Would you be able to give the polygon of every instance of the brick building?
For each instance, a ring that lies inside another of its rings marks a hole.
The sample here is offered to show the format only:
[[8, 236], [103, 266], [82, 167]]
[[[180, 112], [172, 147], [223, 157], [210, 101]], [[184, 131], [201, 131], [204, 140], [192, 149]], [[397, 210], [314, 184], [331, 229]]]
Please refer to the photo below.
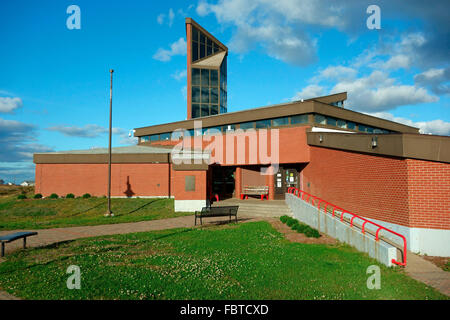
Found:
[[[450, 257], [450, 137], [420, 134], [416, 128], [345, 109], [346, 92], [338, 94], [235, 112], [227, 112], [226, 62], [228, 49], [192, 19], [186, 19], [188, 93], [187, 120], [135, 129], [134, 134], [138, 139], [138, 146], [113, 148], [112, 163], [112, 197], [174, 197], [175, 211], [196, 211], [212, 199], [239, 198], [244, 186], [269, 186], [269, 199], [283, 199], [288, 187], [297, 187], [348, 210], [389, 227], [407, 236], [410, 251]], [[36, 191], [48, 197], [51, 193], [80, 195], [86, 193], [99, 196], [107, 194], [108, 155], [106, 149], [85, 150], [35, 154], [36, 172]]]

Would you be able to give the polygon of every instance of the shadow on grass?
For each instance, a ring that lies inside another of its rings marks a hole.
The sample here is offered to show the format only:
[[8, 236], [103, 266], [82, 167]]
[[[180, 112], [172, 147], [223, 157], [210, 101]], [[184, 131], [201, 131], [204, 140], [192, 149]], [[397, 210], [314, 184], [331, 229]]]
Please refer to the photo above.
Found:
[[[236, 224], [240, 222], [243, 222], [255, 219], [253, 218], [238, 218], [236, 222], [235, 218], [232, 218], [231, 221], [229, 219], [225, 220], [218, 220], [208, 221], [203, 224], [198, 225], [196, 226], [203, 227], [214, 226], [230, 224]], [[204, 217], [203, 219], [205, 219]]]
[[[162, 199], [154, 199], [152, 200], [151, 200], [147, 203], [136, 208], [128, 212], [116, 214], [116, 216], [122, 216], [131, 214], [136, 212], [144, 208], [161, 200]], [[107, 205], [107, 201], [104, 201], [92, 207], [70, 215], [70, 217], [73, 217], [82, 214], [86, 213], [103, 205]]]
[[127, 213], [123, 213], [126, 214], [131, 214], [136, 212], [142, 209], [151, 204], [155, 204], [154, 203], [159, 201], [162, 199], [154, 199], [145, 204]]
[[81, 214], [86, 213], [91, 210], [107, 204], [106, 200], [105, 202], [102, 202], [92, 207], [82, 211], [75, 213], [69, 216], [71, 217], [76, 216]]

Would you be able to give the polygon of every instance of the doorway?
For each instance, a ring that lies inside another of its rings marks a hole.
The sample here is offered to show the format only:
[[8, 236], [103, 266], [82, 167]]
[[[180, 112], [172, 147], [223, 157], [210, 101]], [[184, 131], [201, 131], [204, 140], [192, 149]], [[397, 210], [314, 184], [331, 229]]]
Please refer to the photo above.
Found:
[[280, 166], [279, 170], [274, 176], [274, 199], [281, 200], [285, 199], [285, 194], [289, 187], [294, 187], [299, 188], [300, 184], [300, 174], [301, 168], [298, 166]]
[[212, 187], [211, 185], [212, 194], [218, 194], [220, 199], [220, 200], [225, 199], [232, 198], [235, 190], [235, 167], [221, 166], [213, 166], [212, 169]]

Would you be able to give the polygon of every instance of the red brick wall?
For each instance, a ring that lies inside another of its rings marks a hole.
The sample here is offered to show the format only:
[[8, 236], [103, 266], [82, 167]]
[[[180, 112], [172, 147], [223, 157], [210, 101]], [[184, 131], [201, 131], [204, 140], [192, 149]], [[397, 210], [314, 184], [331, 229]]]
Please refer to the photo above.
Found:
[[407, 163], [401, 159], [375, 156], [317, 147], [310, 147], [311, 161], [302, 172], [302, 189], [312, 194], [320, 197], [353, 213], [367, 217], [407, 226], [409, 224], [407, 176]]
[[[309, 162], [309, 147], [307, 143], [306, 131], [310, 126], [299, 126], [279, 129], [279, 163], [290, 163]], [[261, 160], [259, 156], [259, 136], [257, 136], [257, 140], [258, 145], [256, 155], [256, 161], [252, 161], [249, 150], [249, 145], [250, 143], [248, 138], [245, 139], [245, 161], [238, 161], [238, 150], [237, 145], [240, 140], [236, 138], [241, 134], [228, 134], [223, 136], [223, 141], [224, 151], [221, 159], [223, 164], [230, 165], [252, 165], [261, 164]], [[203, 136], [203, 141], [202, 137], [190, 138], [183, 141], [185, 148], [190, 148], [194, 149], [198, 146], [204, 149], [209, 145], [213, 145], [215, 138], [214, 136], [208, 137]], [[230, 150], [234, 153], [234, 158], [232, 161], [228, 161], [226, 157], [227, 147], [227, 141], [232, 142], [234, 138], [234, 150]], [[168, 140], [166, 141], [158, 141], [150, 144], [157, 146], [165, 146], [176, 145], [182, 141], [174, 141]], [[267, 130], [267, 150], [268, 157], [271, 156], [271, 137], [270, 130]], [[209, 138], [211, 140], [205, 140]]]
[[355, 214], [396, 224], [412, 227], [450, 229], [450, 165], [443, 163], [410, 159], [402, 159], [362, 154], [317, 147], [311, 147], [311, 161], [302, 172], [302, 189], [314, 195], [318, 196]]
[[410, 215], [410, 223], [412, 227], [450, 229], [450, 164], [435, 162], [410, 159], [407, 159], [409, 191]]
[[[179, 171], [171, 170], [172, 191], [174, 196], [176, 200], [205, 200], [207, 196], [207, 171]], [[195, 191], [185, 191], [185, 176], [195, 176]]]
[[[40, 193], [44, 196], [48, 196], [52, 193], [56, 193], [61, 196], [72, 193], [78, 196], [88, 193], [94, 196], [100, 196], [107, 195], [108, 169], [108, 164], [36, 164], [36, 193]], [[169, 173], [169, 164], [112, 164], [112, 177], [111, 192], [112, 196], [167, 196], [169, 193], [168, 185]]]

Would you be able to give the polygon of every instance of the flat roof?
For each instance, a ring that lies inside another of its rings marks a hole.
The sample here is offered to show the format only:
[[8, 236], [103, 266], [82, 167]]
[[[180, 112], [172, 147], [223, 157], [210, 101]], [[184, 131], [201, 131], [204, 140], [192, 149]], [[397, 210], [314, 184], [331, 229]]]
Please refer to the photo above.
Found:
[[357, 133], [351, 134], [332, 132], [307, 132], [307, 145], [362, 153], [389, 156], [412, 159], [416, 159], [440, 162], [450, 163], [450, 137], [433, 135], [408, 133], [380, 134], [369, 134]]
[[[114, 147], [112, 149], [112, 154], [130, 154], [128, 153], [137, 154], [161, 154], [170, 153], [173, 147], [174, 146], [166, 147], [168, 148], [157, 146], [159, 147], [150, 146], [146, 146], [132, 145], [134, 146]], [[41, 153], [34, 153], [37, 154], [55, 155], [62, 154], [108, 154], [109, 150], [108, 148], [90, 148], [92, 149], [75, 150], [61, 151]]]
[[418, 133], [418, 128], [413, 127], [402, 124], [340, 107], [334, 106], [328, 103], [346, 100], [348, 94], [345, 92], [325, 96], [313, 98], [302, 101], [297, 101], [272, 105], [232, 112], [180, 121], [157, 125], [135, 128], [134, 136], [138, 137], [148, 135], [171, 132], [177, 129], [194, 129], [194, 121], [202, 121], [203, 128], [260, 120], [300, 114], [313, 113], [320, 114], [384, 129], [392, 131], [414, 133]]

